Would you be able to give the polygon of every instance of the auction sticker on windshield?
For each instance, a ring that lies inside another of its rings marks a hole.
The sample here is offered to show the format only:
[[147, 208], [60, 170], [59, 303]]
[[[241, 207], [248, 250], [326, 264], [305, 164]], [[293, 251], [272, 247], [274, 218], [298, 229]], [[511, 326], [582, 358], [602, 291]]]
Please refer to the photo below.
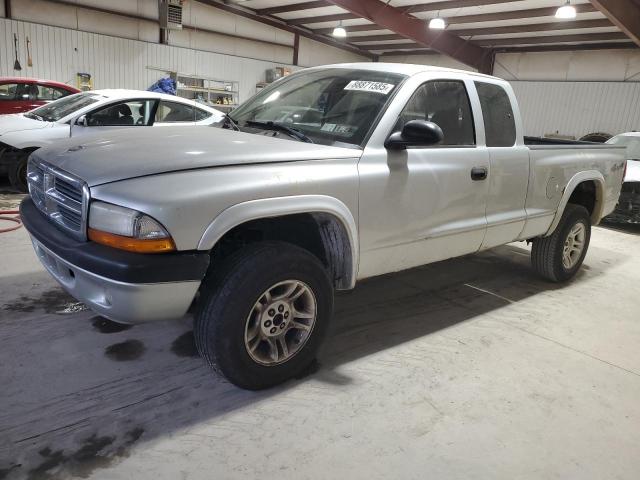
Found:
[[379, 93], [386, 95], [394, 88], [394, 85], [386, 83], [360, 80], [353, 80], [347, 84], [344, 88], [344, 90], [365, 91]]

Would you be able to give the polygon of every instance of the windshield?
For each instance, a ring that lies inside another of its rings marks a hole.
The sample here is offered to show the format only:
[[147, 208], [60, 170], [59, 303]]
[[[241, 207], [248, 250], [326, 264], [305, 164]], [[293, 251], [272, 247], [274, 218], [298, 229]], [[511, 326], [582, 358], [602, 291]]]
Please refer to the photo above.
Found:
[[368, 133], [375, 125], [377, 118], [405, 76], [397, 74], [365, 70], [333, 68], [294, 74], [276, 82], [246, 102], [231, 114], [231, 119], [242, 131], [267, 134], [293, 140], [306, 141], [327, 145], [362, 145]]
[[100, 95], [93, 93], [79, 93], [57, 100], [35, 109], [25, 114], [26, 117], [44, 121], [52, 122], [57, 121], [89, 105], [98, 101]]
[[622, 135], [618, 135], [608, 140], [606, 143], [609, 144], [627, 147], [627, 159], [640, 160], [640, 136]]

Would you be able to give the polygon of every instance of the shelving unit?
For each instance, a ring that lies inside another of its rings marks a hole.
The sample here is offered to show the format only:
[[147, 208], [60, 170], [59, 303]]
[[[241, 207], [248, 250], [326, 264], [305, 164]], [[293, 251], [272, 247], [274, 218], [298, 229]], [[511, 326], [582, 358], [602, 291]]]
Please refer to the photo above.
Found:
[[171, 72], [176, 75], [171, 77], [176, 80], [177, 86], [177, 94], [184, 98], [194, 99], [198, 101], [219, 109], [231, 110], [238, 105], [238, 82], [231, 80], [224, 80], [180, 74], [181, 73]]
[[163, 73], [176, 81], [176, 85], [177, 95], [184, 98], [195, 100], [221, 110], [229, 111], [238, 106], [239, 100], [239, 82], [234, 80], [226, 80], [187, 74], [155, 67], [147, 66], [147, 69], [159, 71]]

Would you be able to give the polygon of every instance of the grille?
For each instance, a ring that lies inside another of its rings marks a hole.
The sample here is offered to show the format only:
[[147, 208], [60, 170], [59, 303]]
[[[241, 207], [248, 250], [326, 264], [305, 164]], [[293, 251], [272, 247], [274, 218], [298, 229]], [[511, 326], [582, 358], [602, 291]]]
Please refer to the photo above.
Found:
[[29, 161], [27, 176], [30, 194], [36, 206], [56, 224], [74, 237], [86, 241], [86, 223], [88, 199], [88, 189], [82, 181], [65, 172], [38, 160], [32, 156]]

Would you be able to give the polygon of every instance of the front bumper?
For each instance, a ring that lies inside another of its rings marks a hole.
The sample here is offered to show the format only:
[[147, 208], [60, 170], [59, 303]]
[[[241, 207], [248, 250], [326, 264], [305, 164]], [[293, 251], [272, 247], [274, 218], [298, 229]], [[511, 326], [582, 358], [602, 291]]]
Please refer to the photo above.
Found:
[[122, 251], [90, 242], [77, 241], [64, 234], [39, 212], [31, 199], [27, 197], [20, 206], [22, 220], [31, 236], [35, 251], [45, 268], [70, 294], [96, 312], [112, 320], [124, 323], [136, 323], [179, 318], [186, 313], [194, 298], [209, 265], [209, 255], [205, 252], [189, 252], [162, 254], [140, 254]]

